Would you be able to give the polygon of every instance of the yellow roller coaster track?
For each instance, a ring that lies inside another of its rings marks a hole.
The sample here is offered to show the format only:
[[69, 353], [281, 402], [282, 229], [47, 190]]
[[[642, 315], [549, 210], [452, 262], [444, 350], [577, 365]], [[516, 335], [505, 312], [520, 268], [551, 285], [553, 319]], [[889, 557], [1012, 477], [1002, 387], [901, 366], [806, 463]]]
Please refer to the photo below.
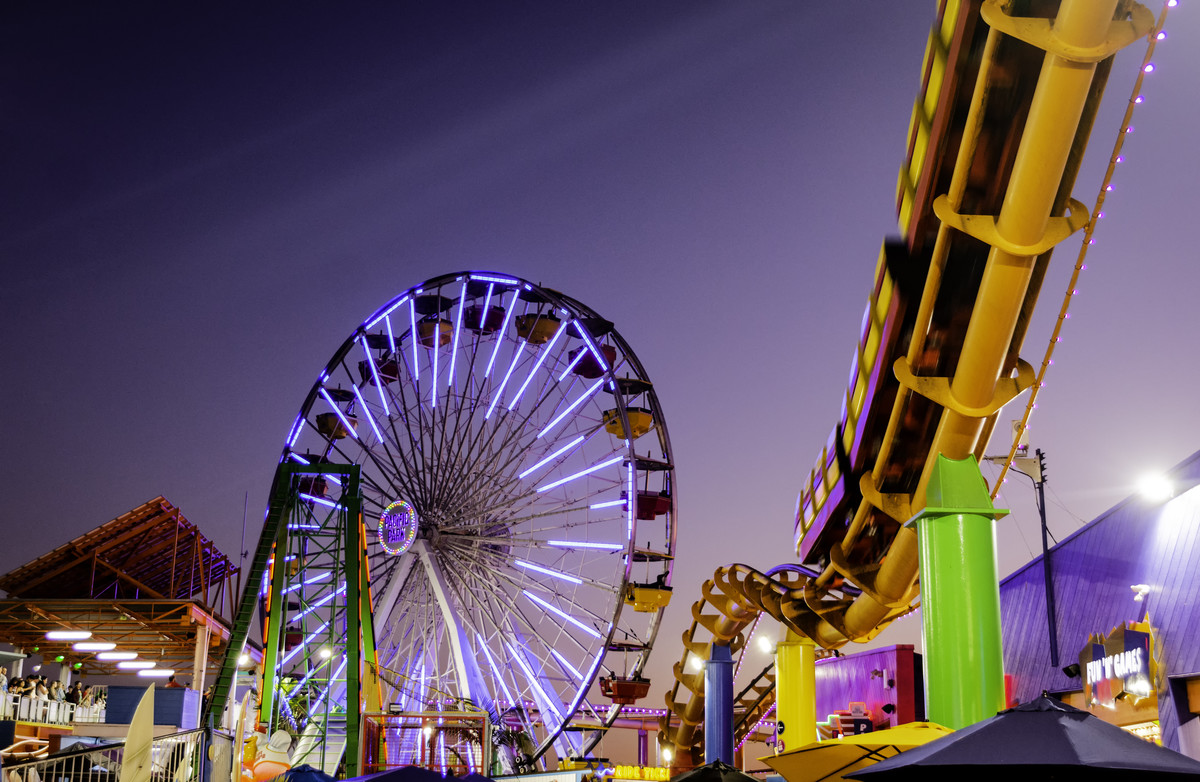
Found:
[[705, 685], [689, 658], [707, 659], [712, 645], [728, 645], [736, 653], [745, 642], [744, 628], [764, 613], [828, 650], [871, 639], [896, 618], [914, 610], [919, 593], [916, 533], [903, 524], [924, 507], [926, 483], [938, 453], [955, 459], [981, 457], [1001, 407], [1042, 380], [1049, 356], [1038, 371], [1018, 356], [1053, 248], [1076, 231], [1087, 228], [1076, 268], [1081, 269], [1095, 217], [1070, 196], [1116, 51], [1140, 39], [1148, 40], [1147, 60], [1164, 18], [1129, 0], [942, 0], [930, 37], [898, 189], [898, 212], [903, 241], [884, 244], [841, 417], [797, 501], [796, 552], [816, 576], [786, 570], [773, 577], [742, 564], [721, 568], [703, 586], [666, 701], [669, 713], [660, 720], [659, 744], [673, 748], [676, 769], [698, 763]]

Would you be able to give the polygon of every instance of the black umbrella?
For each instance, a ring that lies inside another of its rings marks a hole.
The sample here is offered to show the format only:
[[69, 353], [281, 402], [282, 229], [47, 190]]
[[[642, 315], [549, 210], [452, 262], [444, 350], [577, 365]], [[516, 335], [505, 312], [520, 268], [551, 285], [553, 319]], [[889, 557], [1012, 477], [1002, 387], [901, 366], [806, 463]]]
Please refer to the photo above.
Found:
[[682, 773], [672, 778], [670, 782], [759, 782], [756, 778], [742, 772], [738, 769], [719, 760], [703, 765], [690, 771]]
[[1200, 778], [1200, 762], [1173, 751], [1156, 746], [1086, 712], [1044, 695], [1035, 700], [1004, 711], [991, 718], [851, 774], [851, 778], [875, 782], [913, 779], [928, 780], [981, 778], [986, 769], [997, 768], [1005, 773], [1041, 779], [1122, 780], [1157, 778], [1171, 779]]
[[[410, 765], [349, 779], [345, 782], [447, 782], [447, 777], [435, 771], [420, 767]], [[450, 779], [455, 779], [451, 775]]]
[[301, 764], [290, 768], [282, 774], [271, 781], [274, 782], [335, 782], [335, 778], [319, 769], [313, 767], [307, 764]]

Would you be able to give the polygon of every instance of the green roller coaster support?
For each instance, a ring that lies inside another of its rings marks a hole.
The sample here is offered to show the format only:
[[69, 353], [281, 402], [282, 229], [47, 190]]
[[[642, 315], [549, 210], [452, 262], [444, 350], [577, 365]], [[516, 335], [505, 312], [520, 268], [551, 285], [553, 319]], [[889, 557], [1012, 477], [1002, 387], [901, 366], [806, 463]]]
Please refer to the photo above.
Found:
[[[263, 657], [258, 718], [259, 728], [304, 727], [302, 741], [324, 761], [331, 714], [344, 710], [346, 725], [345, 764], [348, 775], [357, 775], [359, 728], [362, 712], [379, 710], [379, 693], [362, 509], [359, 465], [284, 463], [277, 470], [267, 517], [236, 614], [231, 641], [216, 682], [211, 706], [219, 715], [228, 706], [237, 673], [237, 660], [245, 646], [259, 603], [259, 590], [265, 576], [270, 575], [263, 634]], [[310, 486], [324, 476], [341, 488], [337, 501], [301, 493], [301, 479]], [[303, 653], [291, 666], [299, 669], [299, 681], [291, 680], [294, 690], [285, 694], [280, 688], [289, 663]], [[284, 639], [297, 633], [300, 638], [285, 655]], [[317, 509], [333, 508], [321, 519]]]

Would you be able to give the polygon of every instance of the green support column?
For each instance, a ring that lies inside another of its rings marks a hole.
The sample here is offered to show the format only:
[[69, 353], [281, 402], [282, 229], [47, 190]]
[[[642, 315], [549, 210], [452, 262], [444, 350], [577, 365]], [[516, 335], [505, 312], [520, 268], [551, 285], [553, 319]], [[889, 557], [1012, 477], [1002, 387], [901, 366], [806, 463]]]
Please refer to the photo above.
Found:
[[786, 641], [778, 643], [776, 650], [776, 754], [816, 742], [815, 669], [815, 644], [809, 639], [789, 630]]
[[346, 630], [345, 652], [346, 656], [346, 745], [344, 761], [347, 777], [358, 776], [360, 756], [359, 738], [362, 712], [362, 627], [360, 621], [362, 617], [362, 594], [365, 581], [365, 553], [360, 532], [362, 528], [360, 474], [358, 466], [354, 465], [343, 488], [343, 540], [345, 556], [345, 581], [347, 586], [344, 618]]
[[1005, 707], [999, 593], [995, 553], [995, 519], [1008, 513], [994, 509], [984, 480], [973, 456], [959, 461], [939, 455], [927, 486], [927, 507], [909, 521], [918, 534], [927, 719], [957, 730], [993, 716]]

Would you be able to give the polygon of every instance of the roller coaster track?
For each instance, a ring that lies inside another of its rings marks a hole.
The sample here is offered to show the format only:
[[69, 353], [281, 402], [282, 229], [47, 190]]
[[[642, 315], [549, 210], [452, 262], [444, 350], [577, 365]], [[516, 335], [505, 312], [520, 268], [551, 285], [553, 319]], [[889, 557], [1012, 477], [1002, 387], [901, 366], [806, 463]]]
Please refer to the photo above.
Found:
[[[690, 658], [707, 659], [712, 645], [727, 645], [736, 654], [745, 643], [744, 628], [764, 614], [827, 649], [872, 639], [895, 619], [915, 609], [919, 593], [916, 532], [903, 524], [925, 507], [926, 484], [939, 454], [954, 459], [982, 456], [1001, 408], [1042, 379], [1049, 358], [1038, 372], [1019, 355], [1054, 246], [1086, 227], [1081, 263], [1096, 215], [1070, 196], [1117, 51], [1145, 37], [1149, 52], [1165, 18], [1129, 0], [942, 0], [931, 32], [897, 192], [900, 239], [883, 243], [841, 416], [798, 498], [795, 525], [796, 554], [812, 575], [788, 568], [770, 575], [740, 564], [720, 568], [702, 587], [665, 702], [670, 713], [660, 719], [659, 744], [673, 748], [675, 769], [698, 763], [705, 683]], [[766, 699], [752, 698], [762, 711]]]

